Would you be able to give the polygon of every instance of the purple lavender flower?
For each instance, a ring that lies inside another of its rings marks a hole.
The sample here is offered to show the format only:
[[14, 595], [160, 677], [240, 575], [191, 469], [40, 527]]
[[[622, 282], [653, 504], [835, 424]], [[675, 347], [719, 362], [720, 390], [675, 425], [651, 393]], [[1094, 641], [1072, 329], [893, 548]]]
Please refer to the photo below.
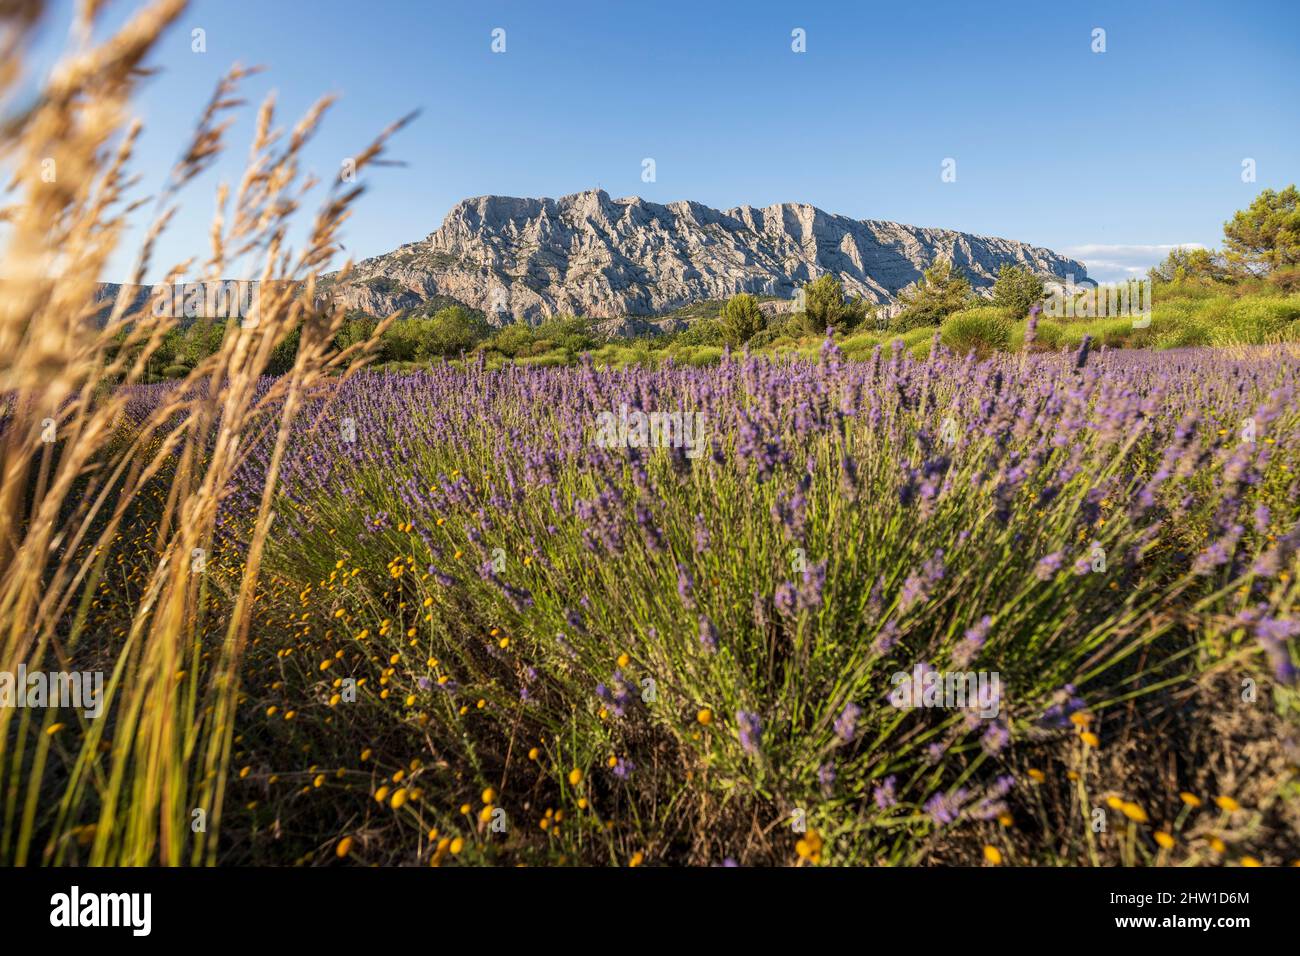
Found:
[[736, 715], [740, 743], [744, 751], [752, 756], [758, 755], [760, 751], [762, 726], [759, 716], [751, 711], [739, 710]]
[[844, 708], [834, 722], [834, 731], [841, 741], [847, 743], [852, 741], [856, 732], [857, 722], [862, 712], [861, 707], [851, 701]]
[[695, 606], [693, 595], [694, 582], [689, 570], [680, 562], [677, 566], [677, 589], [684, 607], [688, 610], [693, 610]]
[[841, 458], [841, 470], [840, 489], [846, 500], [851, 501], [857, 501], [861, 493], [861, 481], [857, 465], [853, 458], [846, 454]]
[[991, 619], [990, 615], [984, 615], [976, 625], [966, 631], [962, 640], [953, 653], [953, 664], [958, 668], [965, 668], [978, 654], [985, 642], [991, 625]]
[[1069, 727], [1069, 718], [1073, 713], [1085, 709], [1086, 705], [1084, 700], [1078, 695], [1073, 684], [1067, 684], [1053, 695], [1053, 702], [1044, 711], [1039, 720], [1041, 726], [1056, 728]]
[[1049, 554], [1039, 560], [1035, 568], [1035, 575], [1037, 579], [1044, 582], [1051, 580], [1063, 564], [1064, 558], [1062, 553], [1058, 551]]
[[824, 796], [828, 798], [833, 794], [835, 784], [837, 777], [836, 770], [833, 762], [825, 762], [818, 767], [818, 778], [819, 786]]
[[961, 814], [969, 792], [964, 788], [960, 788], [950, 795], [940, 792], [934, 794], [924, 805], [925, 812], [929, 815], [936, 825], [942, 826], [955, 822]]
[[1265, 504], [1259, 504], [1255, 509], [1253, 515], [1253, 520], [1256, 531], [1261, 534], [1267, 533], [1269, 528], [1271, 517], [1270, 509]]
[[981, 744], [985, 751], [992, 755], [996, 755], [1001, 752], [1010, 741], [1010, 731], [1001, 720], [991, 721], [981, 738]]
[[802, 579], [797, 595], [797, 607], [799, 611], [815, 611], [823, 605], [823, 590], [826, 578], [826, 561], [813, 565], [803, 572]]
[[697, 555], [706, 552], [710, 545], [710, 534], [706, 525], [702, 514], [696, 514], [693, 536], [693, 547], [694, 551]]
[[916, 604], [929, 598], [932, 589], [945, 575], [945, 566], [943, 562], [944, 551], [938, 548], [932, 557], [925, 562], [919, 572], [911, 574], [905, 579], [900, 595], [900, 610], [905, 613]]
[[1092, 335], [1085, 334], [1076, 353], [1074, 367], [1078, 370], [1083, 370], [1087, 363], [1092, 343]]
[[596, 695], [615, 716], [620, 717], [625, 716], [628, 709], [635, 701], [635, 686], [625, 677], [620, 669], [615, 671], [612, 680], [613, 688], [609, 687], [602, 682], [597, 684], [595, 691]]
[[1024, 340], [1024, 348], [1029, 349], [1033, 344], [1035, 340], [1037, 331], [1039, 314], [1042, 310], [1040, 304], [1036, 303], [1030, 308]]
[[796, 613], [798, 604], [798, 596], [794, 585], [788, 582], [782, 582], [777, 588], [774, 595], [773, 602], [778, 612], [787, 616], [792, 616]]
[[895, 647], [898, 637], [898, 629], [896, 623], [891, 619], [885, 623], [873, 641], [873, 650], [876, 654], [883, 655], [887, 654]]
[[706, 651], [712, 653], [717, 650], [718, 642], [718, 633], [716, 628], [710, 619], [706, 616], [701, 615], [699, 619], [699, 639], [702, 646]]

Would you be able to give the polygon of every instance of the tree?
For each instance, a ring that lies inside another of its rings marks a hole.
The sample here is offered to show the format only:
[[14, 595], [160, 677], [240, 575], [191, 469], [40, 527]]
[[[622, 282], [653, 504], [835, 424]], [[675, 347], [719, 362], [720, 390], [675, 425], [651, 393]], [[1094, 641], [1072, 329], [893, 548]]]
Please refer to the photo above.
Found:
[[718, 322], [721, 328], [723, 342], [734, 348], [742, 346], [765, 326], [765, 320], [759, 308], [758, 301], [752, 294], [742, 293], [733, 296], [725, 303], [720, 312]]
[[720, 320], [707, 318], [700, 318], [690, 323], [688, 327], [677, 334], [673, 340], [675, 344], [686, 346], [721, 346], [727, 342]]
[[973, 297], [970, 281], [959, 268], [953, 266], [950, 260], [940, 258], [924, 271], [921, 278], [911, 287], [903, 291], [898, 298], [903, 307], [894, 320], [896, 328], [901, 331], [923, 326], [940, 324], [944, 317], [968, 306]]
[[1009, 311], [1013, 318], [1018, 319], [1028, 315], [1031, 307], [1043, 299], [1045, 288], [1043, 279], [1025, 267], [1004, 262], [993, 287], [993, 304]]
[[454, 357], [464, 351], [468, 351], [487, 334], [487, 325], [480, 316], [462, 306], [451, 306], [442, 309], [423, 322], [421, 357], [437, 356]]
[[803, 324], [808, 331], [822, 333], [828, 328], [844, 330], [857, 326], [870, 314], [871, 308], [860, 296], [846, 300], [841, 282], [834, 274], [826, 273], [802, 288], [804, 301]]
[[349, 310], [345, 315], [344, 321], [334, 340], [335, 347], [341, 350], [356, 344], [368, 341], [373, 334], [378, 323], [375, 318], [359, 310]]
[[380, 357], [383, 362], [410, 362], [416, 359], [421, 349], [423, 328], [418, 327], [429, 320], [408, 318], [394, 321], [380, 338]]
[[1253, 275], [1264, 275], [1277, 269], [1300, 264], [1300, 193], [1294, 184], [1278, 192], [1267, 188], [1255, 199], [1247, 210], [1237, 212], [1224, 227], [1226, 257], [1229, 263]]
[[559, 349], [564, 351], [571, 359], [584, 352], [592, 350], [600, 343], [589, 319], [570, 315], [557, 315], [549, 318], [535, 329], [541, 352]]
[[1178, 247], [1171, 250], [1165, 259], [1149, 271], [1148, 275], [1155, 282], [1180, 282], [1192, 280], [1202, 280], [1223, 281], [1230, 278], [1230, 271], [1222, 256], [1213, 250], [1201, 248]]
[[265, 371], [267, 375], [278, 376], [286, 374], [292, 369], [297, 356], [300, 343], [301, 331], [300, 326], [295, 326], [273, 349], [267, 363]]

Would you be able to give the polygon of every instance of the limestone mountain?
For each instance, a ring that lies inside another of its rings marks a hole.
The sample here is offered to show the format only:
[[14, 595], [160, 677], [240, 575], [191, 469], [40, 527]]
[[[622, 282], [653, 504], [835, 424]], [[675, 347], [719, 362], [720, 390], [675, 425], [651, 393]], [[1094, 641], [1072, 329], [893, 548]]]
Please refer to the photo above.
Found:
[[495, 326], [567, 313], [599, 318], [661, 314], [699, 301], [724, 299], [738, 292], [791, 300], [800, 286], [826, 272], [837, 274], [848, 293], [888, 305], [937, 258], [948, 257], [966, 272], [977, 292], [988, 292], [1002, 263], [1020, 264], [1043, 276], [1087, 275], [1082, 263], [1018, 241], [877, 220], [857, 220], [798, 203], [717, 210], [689, 200], [662, 205], [637, 198], [613, 199], [604, 190], [591, 190], [553, 200], [486, 196], [462, 200], [447, 215], [441, 227], [426, 238], [359, 263], [348, 280], [330, 285], [333, 296], [346, 305], [378, 316], [446, 296], [483, 311]]

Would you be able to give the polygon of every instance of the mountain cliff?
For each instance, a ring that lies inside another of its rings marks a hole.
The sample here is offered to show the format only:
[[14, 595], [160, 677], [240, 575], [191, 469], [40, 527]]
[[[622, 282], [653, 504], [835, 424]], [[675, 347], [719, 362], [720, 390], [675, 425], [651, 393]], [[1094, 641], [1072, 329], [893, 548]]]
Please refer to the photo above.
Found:
[[1002, 263], [1017, 263], [1045, 276], [1087, 275], [1082, 263], [1021, 242], [876, 220], [856, 220], [797, 203], [718, 210], [688, 200], [660, 205], [637, 198], [614, 199], [599, 189], [554, 199], [532, 199], [486, 196], [463, 200], [449, 212], [440, 228], [425, 239], [358, 263], [347, 283], [334, 283], [330, 291], [342, 304], [378, 315], [417, 305], [435, 296], [448, 296], [483, 311], [495, 326], [565, 313], [601, 318], [664, 313], [698, 301], [723, 299], [739, 292], [790, 299], [803, 284], [828, 271], [837, 275], [848, 293], [888, 305], [937, 258], [946, 257], [965, 270], [977, 292], [989, 290]]

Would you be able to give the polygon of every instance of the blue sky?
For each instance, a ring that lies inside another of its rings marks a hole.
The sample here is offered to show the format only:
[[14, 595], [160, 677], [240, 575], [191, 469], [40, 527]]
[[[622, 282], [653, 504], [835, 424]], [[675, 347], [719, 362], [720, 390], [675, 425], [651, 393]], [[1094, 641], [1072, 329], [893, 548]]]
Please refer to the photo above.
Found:
[[[717, 207], [802, 200], [836, 213], [1020, 239], [1083, 258], [1097, 279], [1147, 267], [1174, 244], [1218, 245], [1223, 221], [1264, 188], [1300, 181], [1300, 2], [924, 2], [926, 3], [630, 2], [441, 2], [425, 0], [196, 0], [153, 61], [163, 72], [146, 83], [138, 105], [147, 127], [137, 167], [150, 191], [160, 184], [218, 76], [235, 61], [267, 67], [246, 89], [254, 101], [274, 88], [286, 126], [324, 91], [343, 96], [307, 155], [309, 165], [329, 177], [386, 123], [416, 107], [424, 114], [395, 140], [391, 155], [410, 165], [377, 171], [346, 233], [347, 250], [358, 259], [428, 235], [458, 199], [485, 193], [553, 197], [593, 187], [661, 202], [690, 198]], [[235, 127], [230, 157], [192, 191], [167, 245], [168, 260], [204, 252], [216, 181], [238, 179], [251, 125], [251, 119]], [[59, 44], [65, 28], [52, 25], [37, 60]], [[206, 30], [206, 53], [191, 52], [191, 30]], [[506, 52], [491, 52], [493, 29], [505, 29]], [[791, 32], [806, 30], [806, 53], [793, 53]], [[641, 181], [644, 158], [656, 160], [656, 182]], [[956, 159], [956, 182], [941, 181], [942, 162]], [[1242, 161], [1254, 159], [1257, 182], [1242, 182]], [[1094, 28], [1105, 29], [1105, 53], [1092, 52]], [[123, 254], [107, 279], [122, 278], [131, 256]], [[134, 8], [119, 1], [115, 19]]]

